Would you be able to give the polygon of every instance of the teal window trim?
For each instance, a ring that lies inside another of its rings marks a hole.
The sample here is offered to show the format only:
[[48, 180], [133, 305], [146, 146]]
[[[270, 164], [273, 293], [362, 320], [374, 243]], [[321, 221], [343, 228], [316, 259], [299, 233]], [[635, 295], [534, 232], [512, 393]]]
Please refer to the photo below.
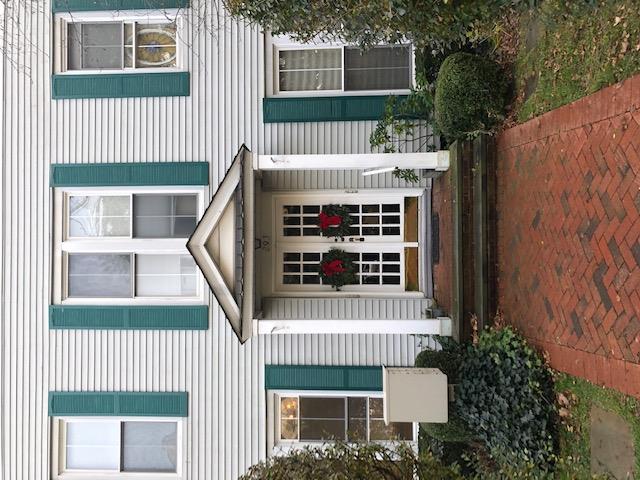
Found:
[[[263, 99], [263, 123], [319, 122], [379, 120], [383, 115], [386, 102], [389, 96], [385, 95], [345, 95], [341, 96], [289, 97], [268, 97]], [[402, 100], [407, 95], [398, 95]]]
[[322, 366], [300, 365], [265, 365], [265, 389], [270, 390], [304, 390], [327, 391], [382, 391], [382, 366]]
[[208, 330], [208, 306], [204, 305], [182, 306], [169, 305], [155, 306], [81, 306], [49, 305], [49, 329], [90, 329], [101, 330], [105, 329], [140, 330]]
[[107, 164], [103, 163], [91, 164], [52, 164], [50, 168], [50, 187], [94, 187], [117, 186], [196, 186], [209, 185], [209, 162], [149, 162], [147, 163], [119, 163]]
[[66, 12], [89, 11], [114, 11], [140, 9], [157, 9], [180, 8], [188, 8], [190, 5], [190, 0], [52, 0], [51, 7], [53, 13]]
[[184, 96], [190, 96], [190, 72], [178, 72], [136, 73], [107, 73], [85, 74], [53, 74], [51, 87], [53, 99], [121, 98]]
[[156, 417], [188, 417], [188, 392], [95, 392], [82, 392], [74, 391], [70, 392], [50, 391], [48, 397], [48, 416], [120, 416], [124, 417], [133, 416]]

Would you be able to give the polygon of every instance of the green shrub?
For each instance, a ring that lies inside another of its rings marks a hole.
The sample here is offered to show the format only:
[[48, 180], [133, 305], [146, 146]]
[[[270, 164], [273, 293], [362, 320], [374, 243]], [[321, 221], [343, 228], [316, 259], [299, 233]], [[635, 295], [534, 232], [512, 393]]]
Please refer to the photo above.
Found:
[[463, 480], [457, 468], [444, 465], [428, 451], [424, 451], [417, 455], [409, 445], [397, 444], [392, 447], [374, 443], [349, 444], [337, 443], [291, 450], [287, 455], [275, 455], [251, 467], [247, 473], [240, 478], [244, 480], [314, 480], [321, 479], [344, 480], [358, 479], [377, 480], [403, 480], [415, 478], [427, 480], [431, 479], [446, 480]]
[[[449, 403], [448, 423], [425, 423], [421, 425], [429, 436], [441, 442], [467, 442], [473, 440], [474, 436], [465, 423], [459, 416], [455, 404]], [[460, 353], [453, 350], [423, 350], [417, 357], [415, 363], [415, 367], [426, 368], [437, 368], [447, 375], [448, 383], [453, 384], [458, 383], [458, 374], [462, 359]]]
[[517, 464], [529, 463], [546, 468], [554, 454], [555, 424], [553, 384], [551, 373], [540, 357], [526, 342], [523, 338], [508, 327], [498, 330], [492, 329], [481, 332], [477, 345], [468, 347], [460, 369], [460, 380], [456, 396], [457, 413], [486, 444], [492, 456], [498, 463]]
[[426, 368], [437, 368], [447, 375], [449, 384], [454, 384], [458, 382], [458, 373], [462, 359], [460, 355], [455, 353], [456, 352], [441, 350], [423, 350], [417, 355], [415, 362], [415, 367]]
[[494, 62], [486, 58], [467, 53], [460, 52], [449, 56], [441, 66], [436, 83], [435, 100], [435, 114], [436, 124], [439, 130], [447, 139], [452, 140], [471, 137], [479, 133], [488, 131], [504, 118], [508, 88], [508, 83], [499, 66]]
[[232, 15], [242, 17], [257, 24], [276, 35], [289, 33], [295, 41], [308, 42], [318, 38], [344, 41], [351, 44], [369, 46], [381, 43], [396, 43], [408, 40], [420, 47], [427, 46], [433, 50], [443, 50], [453, 45], [465, 44], [481, 25], [486, 25], [489, 31], [501, 14], [511, 7], [522, 5], [525, 9], [528, 2], [521, 0], [397, 0], [391, 2], [387, 0], [329, 0], [325, 1], [291, 0], [223, 0], [225, 6]]

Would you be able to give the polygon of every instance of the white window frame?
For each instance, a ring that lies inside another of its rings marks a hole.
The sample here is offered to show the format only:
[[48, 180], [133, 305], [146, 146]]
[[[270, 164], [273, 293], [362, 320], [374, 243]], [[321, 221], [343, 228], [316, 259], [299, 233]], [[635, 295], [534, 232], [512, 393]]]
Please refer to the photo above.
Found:
[[[293, 41], [287, 36], [273, 36], [267, 32], [265, 36], [265, 65], [266, 93], [268, 97], [295, 97], [350, 96], [385, 95], [404, 95], [410, 93], [412, 88], [379, 90], [344, 90], [345, 75], [344, 60], [344, 49], [353, 45], [337, 42], [323, 42], [301, 43]], [[308, 49], [312, 50], [323, 49], [341, 49], [342, 90], [319, 90], [279, 91], [279, 51], [284, 50], [299, 50]], [[400, 45], [407, 45], [411, 47], [410, 62], [410, 75], [411, 87], [415, 87], [415, 46], [408, 42], [404, 42]]]
[[[204, 278], [197, 267], [197, 292], [195, 297], [94, 297], [80, 297], [70, 298], [66, 295], [67, 275], [66, 269], [67, 253], [127, 253], [140, 254], [162, 254], [191, 255], [186, 247], [187, 238], [149, 239], [114, 237], [92, 237], [67, 239], [68, 226], [67, 197], [81, 195], [100, 195], [171, 194], [194, 194], [198, 195], [196, 219], [200, 219], [204, 211], [205, 187], [55, 187], [54, 192], [54, 246], [52, 294], [53, 304], [68, 305], [196, 305], [205, 304], [207, 288]], [[135, 285], [135, 278], [133, 274], [130, 281]], [[133, 210], [131, 216], [133, 220]]]
[[[116, 478], [142, 480], [153, 480], [157, 479], [168, 480], [175, 480], [180, 479], [186, 470], [185, 459], [185, 449], [186, 436], [184, 432], [186, 420], [180, 417], [145, 417], [141, 416], [133, 417], [104, 416], [73, 416], [67, 417], [52, 417], [51, 442], [51, 479], [56, 480], [108, 480]], [[109, 470], [66, 470], [66, 424], [72, 422], [86, 422], [99, 423], [128, 422], [169, 422], [176, 423], [177, 427], [176, 448], [176, 472], [117, 472]]]
[[[134, 74], [163, 72], [167, 73], [187, 71], [187, 56], [188, 46], [184, 41], [188, 34], [188, 23], [185, 18], [184, 12], [179, 9], [167, 9], [165, 10], [135, 10], [88, 12], [68, 12], [55, 14], [53, 27], [54, 31], [53, 43], [54, 61], [53, 67], [54, 73], [63, 75], [127, 74]], [[133, 67], [94, 69], [68, 70], [67, 65], [68, 46], [67, 39], [67, 24], [72, 23], [94, 22], [99, 23], [113, 23], [117, 22], [132, 23], [166, 23], [176, 21], [176, 67]]]
[[[280, 405], [280, 399], [292, 397], [319, 397], [323, 398], [330, 397], [358, 397], [383, 398], [383, 393], [379, 391], [350, 391], [296, 390], [268, 390], [267, 395], [267, 415], [268, 451], [276, 453], [285, 453], [289, 450], [303, 448], [307, 446], [318, 446], [332, 442], [327, 440], [311, 441], [287, 440], [281, 440]], [[413, 440], [396, 440], [368, 441], [368, 442], [391, 446], [401, 443], [408, 444], [417, 449], [419, 423], [413, 422], [412, 436]], [[367, 436], [369, 436], [369, 406], [367, 401]]]
[[[331, 190], [319, 190], [311, 193], [307, 191], [296, 191], [269, 193], [263, 195], [263, 204], [268, 205], [262, 217], [262, 227], [264, 232], [270, 232], [268, 268], [261, 269], [261, 279], [265, 294], [275, 296], [298, 297], [323, 297], [329, 294], [333, 297], [375, 297], [424, 298], [425, 278], [424, 264], [425, 240], [424, 223], [421, 197], [427, 191], [423, 188], [389, 188], [385, 189], [367, 189], [347, 191]], [[379, 202], [385, 199], [396, 200], [399, 196], [404, 197], [418, 196], [419, 204], [418, 242], [410, 242], [386, 240], [382, 237], [376, 237], [368, 242], [337, 242], [325, 237], [290, 237], [289, 241], [281, 235], [282, 223], [279, 212], [278, 206], [290, 200], [294, 204], [297, 197], [306, 203], [325, 202], [327, 198], [341, 198], [335, 203], [362, 203], [369, 199], [375, 199]], [[362, 251], [367, 248], [383, 248], [388, 247], [390, 252], [402, 249], [401, 256], [401, 285], [346, 285], [337, 291], [328, 286], [321, 288], [317, 285], [282, 285], [282, 254], [288, 243], [292, 245], [302, 246], [299, 251], [316, 251], [319, 247], [328, 249], [332, 247], [342, 248], [349, 247], [347, 251]], [[404, 291], [404, 247], [418, 247], [420, 289], [416, 291]]]

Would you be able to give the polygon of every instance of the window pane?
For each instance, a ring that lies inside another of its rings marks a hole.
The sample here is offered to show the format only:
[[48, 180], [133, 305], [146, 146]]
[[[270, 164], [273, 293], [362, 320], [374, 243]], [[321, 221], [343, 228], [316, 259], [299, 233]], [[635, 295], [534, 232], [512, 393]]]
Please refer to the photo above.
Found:
[[129, 196], [69, 196], [69, 236], [75, 237], [130, 236], [130, 201]]
[[165, 255], [141, 254], [136, 256], [136, 296], [195, 296], [197, 292], [197, 269], [194, 259], [189, 255]]
[[305, 70], [301, 71], [280, 72], [279, 87], [279, 91], [304, 91], [327, 90], [341, 90], [342, 82], [342, 74], [341, 70]]
[[298, 440], [298, 399], [293, 397], [284, 397], [280, 399], [281, 439], [288, 440]]
[[133, 196], [134, 226], [134, 238], [188, 238], [195, 229], [197, 218], [197, 195], [193, 194], [177, 195], [146, 195], [138, 194]]
[[69, 24], [68, 33], [68, 70], [74, 70], [83, 69], [122, 68], [122, 23], [75, 23]]
[[177, 458], [177, 424], [173, 422], [124, 422], [123, 437], [123, 470], [133, 472], [176, 472]]
[[129, 254], [68, 254], [68, 297], [131, 297], [131, 259]]
[[350, 397], [348, 400], [348, 441], [353, 442], [362, 442], [367, 440], [367, 401], [366, 397]]
[[409, 422], [393, 422], [386, 426], [383, 419], [383, 398], [369, 398], [369, 412], [370, 420], [369, 424], [370, 434], [370, 440], [374, 441], [383, 440], [413, 440], [413, 424]]
[[66, 469], [114, 470], [118, 470], [120, 457], [120, 422], [72, 422], [66, 422]]
[[341, 69], [341, 53], [340, 49], [302, 49], [300, 50], [283, 50], [279, 51], [279, 65], [280, 71], [324, 69]]
[[345, 440], [345, 398], [337, 398], [302, 397], [300, 400], [300, 440]]
[[345, 90], [371, 90], [404, 89], [411, 88], [411, 49], [407, 46], [392, 46], [390, 47], [374, 47], [364, 52], [356, 47], [345, 48]]
[[283, 50], [278, 52], [279, 74], [279, 91], [335, 90], [340, 90], [342, 86], [342, 58], [341, 49], [302, 49], [300, 50]]
[[136, 67], [141, 68], [176, 67], [176, 22], [161, 24], [136, 24], [136, 38], [137, 42], [136, 55]]

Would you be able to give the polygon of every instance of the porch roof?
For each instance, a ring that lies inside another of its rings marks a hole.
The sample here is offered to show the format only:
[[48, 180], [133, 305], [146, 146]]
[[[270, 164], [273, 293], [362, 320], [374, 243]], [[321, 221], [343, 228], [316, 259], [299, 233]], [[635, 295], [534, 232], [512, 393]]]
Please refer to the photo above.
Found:
[[218, 301], [239, 341], [243, 343], [251, 336], [254, 298], [254, 215], [254, 172], [251, 152], [243, 145], [239, 150], [224, 178], [187, 244], [187, 248], [202, 272], [212, 292]]

